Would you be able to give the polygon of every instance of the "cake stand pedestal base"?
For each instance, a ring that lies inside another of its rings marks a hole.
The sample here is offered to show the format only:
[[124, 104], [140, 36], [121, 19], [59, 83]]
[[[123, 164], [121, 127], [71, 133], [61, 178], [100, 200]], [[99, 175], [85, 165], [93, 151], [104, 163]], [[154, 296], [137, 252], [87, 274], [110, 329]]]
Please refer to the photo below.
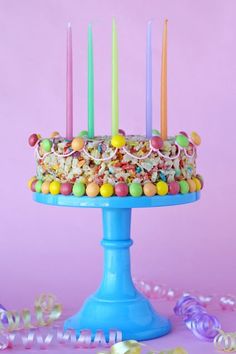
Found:
[[101, 208], [103, 217], [103, 238], [101, 243], [104, 248], [104, 269], [102, 282], [97, 292], [86, 300], [81, 310], [69, 319], [64, 322], [64, 329], [74, 329], [79, 337], [81, 331], [86, 329], [91, 331], [93, 338], [98, 330], [102, 330], [107, 340], [108, 339], [110, 330], [122, 331], [122, 339], [145, 340], [156, 338], [167, 334], [171, 329], [171, 325], [168, 319], [159, 315], [152, 307], [150, 303], [134, 286], [131, 275], [130, 254], [130, 247], [133, 242], [130, 237], [131, 215], [132, 208], [155, 207], [176, 205], [190, 203], [197, 201], [200, 197], [200, 192], [183, 195], [146, 197], [144, 196], [136, 198], [132, 197], [112, 197], [108, 198], [98, 197], [94, 198], [57, 195], [57, 196], [34, 193], [34, 199], [39, 202], [44, 204], [73, 207]]

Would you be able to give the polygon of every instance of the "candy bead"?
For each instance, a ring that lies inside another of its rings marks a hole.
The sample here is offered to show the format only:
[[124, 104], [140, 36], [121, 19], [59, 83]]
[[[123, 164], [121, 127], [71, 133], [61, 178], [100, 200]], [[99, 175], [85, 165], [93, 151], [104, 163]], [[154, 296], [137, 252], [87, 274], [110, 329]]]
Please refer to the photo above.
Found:
[[188, 185], [187, 181], [183, 180], [179, 182], [180, 189], [180, 193], [183, 194], [185, 194], [189, 192], [189, 183]]
[[114, 192], [114, 188], [112, 184], [108, 183], [106, 183], [102, 185], [100, 189], [100, 194], [104, 197], [110, 197], [112, 196]]
[[42, 180], [38, 180], [36, 184], [35, 185], [35, 190], [37, 193], [41, 193], [41, 190], [43, 182]]
[[139, 183], [133, 182], [135, 183], [132, 183], [129, 187], [129, 191], [131, 195], [131, 196], [135, 197], [139, 197], [141, 196], [143, 192], [141, 184]]
[[88, 135], [88, 131], [85, 130], [81, 131], [78, 135], [78, 137], [87, 137]]
[[71, 146], [74, 151], [79, 151], [83, 149], [84, 145], [84, 139], [80, 137], [76, 137], [78, 138], [74, 138], [72, 142]]
[[72, 192], [72, 184], [68, 182], [61, 184], [60, 191], [61, 194], [66, 195], [70, 195]]
[[30, 178], [30, 179], [27, 183], [28, 188], [31, 189], [32, 182], [38, 179], [34, 176], [35, 177]]
[[120, 135], [121, 135], [125, 136], [126, 134], [124, 130], [123, 129], [119, 129], [118, 131]]
[[157, 193], [158, 195], [163, 196], [167, 194], [168, 192], [168, 185], [167, 183], [163, 181], [159, 181], [159, 183], [158, 181], [156, 185]]
[[201, 189], [201, 183], [199, 179], [195, 177], [192, 177], [192, 179], [194, 182], [196, 186], [196, 191], [200, 191]]
[[75, 196], [80, 197], [84, 195], [86, 190], [85, 185], [84, 183], [80, 182], [76, 182], [73, 187], [73, 191], [72, 191]]
[[153, 183], [149, 182], [145, 183], [143, 187], [143, 191], [146, 196], [151, 197], [155, 195], [157, 191], [156, 188], [156, 187]]
[[60, 133], [56, 131], [55, 131], [50, 134], [50, 138], [54, 138], [60, 136]]
[[87, 186], [86, 191], [87, 196], [92, 197], [96, 197], [99, 193], [100, 190], [98, 185], [94, 182], [91, 182], [93, 183], [89, 183]]
[[155, 136], [160, 136], [160, 131], [156, 129], [153, 129], [152, 131], [152, 135]]
[[189, 192], [192, 193], [196, 191], [196, 186], [195, 182], [191, 179], [187, 179], [187, 182], [189, 186]]
[[116, 148], [121, 148], [125, 145], [126, 141], [125, 137], [122, 135], [114, 135], [111, 140], [111, 145]]
[[180, 131], [179, 134], [182, 135], [183, 135], [188, 138], [188, 134], [184, 131]]
[[43, 149], [45, 152], [49, 152], [51, 151], [52, 143], [49, 139], [44, 139], [41, 143], [41, 145]]
[[38, 134], [31, 134], [28, 139], [28, 142], [31, 147], [35, 146], [36, 144], [39, 139], [37, 135]]
[[189, 144], [189, 142], [188, 138], [184, 135], [179, 134], [181, 135], [176, 136], [176, 142], [179, 146], [183, 148], [187, 148]]
[[46, 182], [43, 182], [41, 189], [41, 192], [44, 194], [48, 194], [50, 191], [50, 183], [52, 182], [48, 181], [44, 181]]
[[184, 348], [179, 347], [175, 348], [172, 352], [172, 354], [188, 354], [188, 353]]
[[201, 189], [203, 189], [204, 185], [204, 180], [202, 176], [200, 175], [198, 175], [196, 176], [199, 181], [200, 181], [201, 185]]
[[61, 185], [60, 182], [56, 181], [53, 181], [50, 183], [49, 190], [52, 195], [56, 195], [60, 193], [60, 189]]
[[157, 136], [155, 136], [151, 138], [151, 145], [155, 150], [162, 149], [163, 145], [163, 141], [161, 137]]
[[31, 190], [32, 192], [36, 192], [36, 191], [35, 187], [38, 180], [36, 179], [32, 181], [31, 186]]
[[173, 181], [169, 183], [168, 186], [168, 193], [172, 195], [175, 195], [179, 193], [180, 189], [179, 183], [177, 181]]
[[115, 194], [120, 197], [123, 197], [128, 195], [129, 189], [127, 184], [122, 182], [123, 183], [117, 183], [115, 186]]
[[201, 137], [197, 134], [199, 133], [193, 132], [191, 134], [191, 138], [192, 142], [196, 145], [200, 145], [201, 143]]

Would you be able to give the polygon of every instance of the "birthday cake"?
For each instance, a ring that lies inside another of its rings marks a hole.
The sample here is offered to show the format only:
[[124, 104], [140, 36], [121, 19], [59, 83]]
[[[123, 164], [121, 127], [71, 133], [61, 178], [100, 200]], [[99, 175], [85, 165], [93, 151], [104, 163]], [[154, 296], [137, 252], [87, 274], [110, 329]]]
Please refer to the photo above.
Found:
[[136, 197], [143, 195], [150, 196], [182, 193], [183, 194], [198, 191], [203, 187], [203, 180], [196, 170], [197, 147], [201, 142], [201, 138], [196, 132], [192, 132], [189, 137], [185, 132], [181, 132], [176, 136], [167, 138], [164, 142], [156, 131], [150, 140], [140, 135], [125, 136], [124, 132], [120, 130], [120, 134], [113, 136], [105, 136], [89, 139], [85, 132], [71, 140], [61, 137], [59, 133], [54, 133], [48, 138], [42, 139], [38, 134], [32, 134], [29, 138], [29, 144], [35, 147], [36, 175], [29, 182], [29, 186], [33, 192], [70, 195], [72, 194], [78, 197], [85, 195], [92, 197], [99, 195], [105, 197], [130, 195]]

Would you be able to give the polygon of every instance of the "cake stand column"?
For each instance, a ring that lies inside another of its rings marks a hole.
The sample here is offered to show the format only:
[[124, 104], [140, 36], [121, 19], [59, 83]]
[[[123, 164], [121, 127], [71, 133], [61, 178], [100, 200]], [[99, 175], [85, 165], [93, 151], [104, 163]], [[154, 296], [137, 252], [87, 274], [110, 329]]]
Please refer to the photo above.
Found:
[[110, 329], [116, 329], [121, 331], [123, 339], [147, 340], [165, 335], [170, 331], [170, 322], [165, 318], [157, 314], [147, 299], [141, 294], [137, 290], [132, 282], [130, 266], [130, 257], [129, 248], [132, 244], [130, 237], [131, 213], [131, 208], [112, 208], [102, 207], [103, 217], [103, 237], [102, 244], [104, 248], [104, 272], [101, 284], [97, 292], [86, 300], [80, 312], [67, 320], [64, 325], [65, 329], [71, 328], [76, 330], [78, 336], [82, 329], [90, 329], [94, 335], [97, 330], [102, 330], [108, 339]]

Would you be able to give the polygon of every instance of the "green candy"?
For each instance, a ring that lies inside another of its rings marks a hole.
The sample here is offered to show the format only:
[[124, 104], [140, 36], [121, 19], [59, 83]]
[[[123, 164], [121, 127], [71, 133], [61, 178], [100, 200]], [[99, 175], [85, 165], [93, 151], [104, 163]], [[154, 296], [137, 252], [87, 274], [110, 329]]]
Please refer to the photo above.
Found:
[[180, 189], [180, 193], [183, 194], [187, 194], [189, 191], [189, 184], [185, 181], [183, 180], [179, 182]]
[[189, 144], [189, 141], [187, 137], [183, 135], [177, 135], [176, 138], [176, 143], [183, 148], [187, 148]]
[[136, 197], [138, 197], [142, 195], [143, 191], [141, 184], [139, 183], [133, 182], [135, 183], [132, 183], [129, 187], [129, 191], [131, 195], [131, 196]]
[[49, 139], [44, 139], [41, 143], [41, 145], [43, 149], [45, 152], [49, 152], [51, 151], [52, 143]]
[[87, 137], [88, 135], [88, 131], [85, 130], [81, 131], [78, 135], [78, 137]]
[[43, 182], [42, 180], [38, 180], [35, 185], [35, 190], [37, 193], [41, 193], [41, 190]]
[[156, 129], [153, 129], [152, 131], [152, 135], [155, 136], [160, 136], [160, 131]]
[[83, 196], [85, 193], [85, 185], [81, 182], [76, 182], [73, 187], [72, 193], [76, 196], [79, 197]]

